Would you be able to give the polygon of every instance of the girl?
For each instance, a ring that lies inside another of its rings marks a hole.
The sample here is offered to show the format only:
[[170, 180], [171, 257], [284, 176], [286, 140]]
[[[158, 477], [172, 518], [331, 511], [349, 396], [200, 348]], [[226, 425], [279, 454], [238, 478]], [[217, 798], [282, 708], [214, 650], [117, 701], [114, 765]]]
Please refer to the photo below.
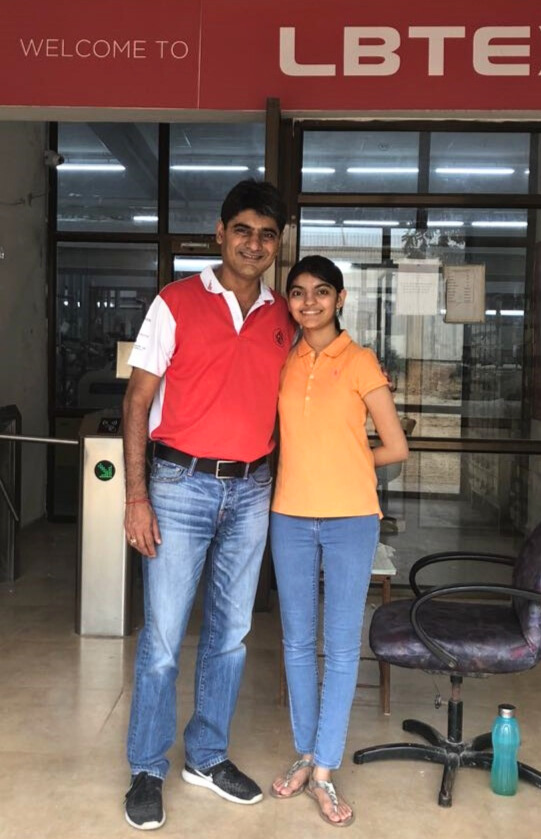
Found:
[[[282, 373], [279, 401], [281, 447], [275, 496], [272, 505], [270, 529], [281, 611], [285, 663], [289, 692], [291, 724], [295, 749], [300, 756], [285, 773], [274, 780], [271, 791], [275, 798], [288, 799], [305, 790], [316, 801], [321, 817], [332, 826], [345, 827], [354, 821], [352, 809], [336, 791], [330, 775], [341, 763], [357, 679], [362, 621], [374, 554], [378, 543], [380, 511], [375, 468], [407, 459], [408, 448], [386, 379], [372, 350], [358, 346], [341, 327], [337, 317], [346, 299], [342, 273], [334, 263], [322, 256], [307, 256], [291, 268], [287, 281], [286, 291], [290, 313], [303, 333], [293, 348]], [[325, 661], [321, 695], [318, 689], [317, 644], [320, 566], [324, 576], [323, 628]], [[382, 444], [370, 450], [365, 426], [369, 412]]]

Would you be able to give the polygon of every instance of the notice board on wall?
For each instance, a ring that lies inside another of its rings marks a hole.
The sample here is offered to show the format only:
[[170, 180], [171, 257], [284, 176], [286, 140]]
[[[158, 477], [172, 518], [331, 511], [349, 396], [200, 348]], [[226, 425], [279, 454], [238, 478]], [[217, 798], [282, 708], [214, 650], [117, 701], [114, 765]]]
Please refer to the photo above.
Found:
[[444, 271], [446, 309], [444, 319], [446, 323], [483, 323], [485, 319], [485, 264], [480, 264], [473, 265], [445, 266]]

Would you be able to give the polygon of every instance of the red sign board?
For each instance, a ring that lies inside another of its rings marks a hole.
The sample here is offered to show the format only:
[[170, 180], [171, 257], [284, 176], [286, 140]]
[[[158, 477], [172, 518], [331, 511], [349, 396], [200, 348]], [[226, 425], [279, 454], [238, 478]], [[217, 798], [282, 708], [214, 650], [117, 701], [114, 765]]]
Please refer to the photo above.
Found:
[[347, 111], [386, 110], [538, 110], [541, 100], [541, 7], [532, 0], [494, 0], [489, 4], [475, 4], [468, 0], [456, 0], [451, 6], [420, 0], [415, 5], [384, 0], [370, 6], [354, 0], [288, 0], [282, 3], [269, 0], [71, 0], [26, 0], [16, 4], [4, 2], [0, 31], [0, 105], [239, 110], [263, 110], [268, 96], [280, 98], [282, 110]]

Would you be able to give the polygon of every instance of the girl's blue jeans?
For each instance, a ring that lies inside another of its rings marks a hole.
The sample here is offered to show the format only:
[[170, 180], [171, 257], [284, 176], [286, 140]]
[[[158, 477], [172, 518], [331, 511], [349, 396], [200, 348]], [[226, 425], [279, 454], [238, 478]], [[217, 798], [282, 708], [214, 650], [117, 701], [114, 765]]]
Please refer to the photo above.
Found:
[[[315, 519], [272, 513], [270, 527], [272, 551], [277, 580], [283, 631], [284, 658], [289, 692], [291, 722], [295, 749], [300, 754], [312, 754], [316, 765], [330, 769], [340, 767], [345, 745], [350, 713], [357, 681], [363, 618], [372, 565], [379, 537], [379, 519], [377, 515], [339, 518]], [[320, 693], [317, 653], [320, 575], [321, 567], [324, 575], [323, 616], [323, 646], [324, 660], [323, 679]]]

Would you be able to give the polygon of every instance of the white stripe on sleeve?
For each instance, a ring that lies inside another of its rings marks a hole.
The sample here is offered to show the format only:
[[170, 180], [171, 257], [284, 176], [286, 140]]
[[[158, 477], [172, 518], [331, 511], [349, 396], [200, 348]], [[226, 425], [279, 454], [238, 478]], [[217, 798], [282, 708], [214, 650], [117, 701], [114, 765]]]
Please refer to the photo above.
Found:
[[165, 372], [170, 363], [175, 347], [176, 323], [170, 309], [159, 294], [154, 300], [149, 308], [128, 360], [128, 364], [134, 367], [140, 368], [161, 377]]

